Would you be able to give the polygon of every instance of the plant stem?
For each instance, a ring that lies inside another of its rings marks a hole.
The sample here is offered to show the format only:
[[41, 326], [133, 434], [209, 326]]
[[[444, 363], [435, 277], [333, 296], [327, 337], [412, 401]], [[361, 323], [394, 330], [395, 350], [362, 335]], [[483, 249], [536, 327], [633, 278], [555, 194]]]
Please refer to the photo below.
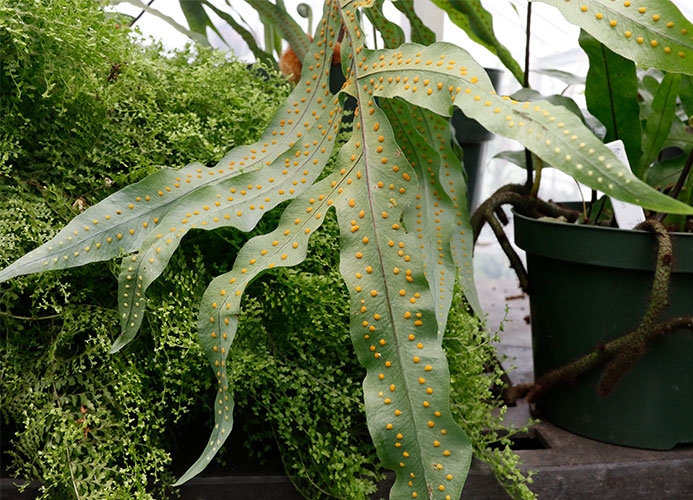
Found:
[[[526, 88], [530, 88], [529, 76], [530, 74], [530, 50], [531, 28], [532, 6], [532, 2], [527, 2], [526, 29], [526, 41], [525, 50], [523, 86]], [[525, 148], [525, 157], [527, 178], [526, 179], [526, 185], [528, 188], [533, 185], [533, 159], [532, 154], [529, 150]]]
[[617, 353], [605, 369], [598, 386], [598, 390], [601, 395], [608, 395], [623, 375], [645, 351], [647, 346], [656, 335], [656, 320], [668, 306], [668, 293], [673, 255], [673, 250], [670, 236], [665, 227], [659, 222], [655, 220], [649, 220], [637, 226], [640, 229], [647, 229], [653, 232], [657, 237], [657, 259], [648, 308], [629, 342]]
[[567, 365], [555, 369], [545, 374], [537, 380], [527, 396], [533, 402], [561, 382], [573, 380], [606, 361], [611, 360], [605, 369], [598, 385], [598, 391], [601, 396], [608, 395], [625, 373], [646, 351], [647, 346], [655, 339], [665, 334], [685, 328], [693, 329], [693, 316], [685, 316], [658, 322], [656, 321], [668, 304], [668, 290], [672, 259], [672, 249], [670, 236], [662, 224], [657, 221], [649, 220], [637, 227], [641, 229], [649, 229], [657, 235], [658, 246], [655, 276], [650, 296], [650, 303], [642, 319], [635, 330], [600, 346], [594, 351]]

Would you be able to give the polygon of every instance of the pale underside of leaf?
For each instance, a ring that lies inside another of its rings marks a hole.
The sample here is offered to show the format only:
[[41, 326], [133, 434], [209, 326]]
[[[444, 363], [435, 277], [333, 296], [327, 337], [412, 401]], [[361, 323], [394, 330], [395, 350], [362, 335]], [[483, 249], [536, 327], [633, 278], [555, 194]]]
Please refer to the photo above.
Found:
[[646, 67], [655, 67], [669, 72], [693, 74], [693, 24], [685, 18], [674, 4], [667, 0], [614, 1], [610, 0], [537, 0], [557, 7], [568, 21], [579, 26], [615, 52]]
[[483, 312], [479, 303], [473, 276], [473, 247], [469, 217], [466, 182], [462, 165], [452, 147], [452, 138], [448, 121], [430, 111], [412, 107], [401, 100], [386, 100], [381, 102], [394, 129], [397, 140], [407, 159], [415, 170], [420, 183], [416, 204], [405, 209], [404, 220], [407, 229], [416, 234], [424, 258], [426, 273], [434, 300], [440, 335], [445, 328], [452, 300], [455, 278], [459, 276], [464, 293], [473, 310], [481, 317]]
[[[342, 237], [340, 268], [350, 294], [351, 312], [351, 337], [359, 360], [368, 371], [363, 386], [368, 427], [383, 465], [396, 471], [396, 479], [389, 498], [459, 498], [471, 458], [469, 439], [452, 418], [449, 403], [449, 374], [433, 298], [426, 274], [425, 264], [416, 233], [404, 227], [403, 211], [414, 204], [420, 189], [417, 174], [402, 153], [386, 115], [373, 98], [366, 84], [345, 86], [360, 102], [354, 125], [354, 135], [339, 156], [343, 169], [353, 174], [342, 195], [335, 203]], [[347, 34], [355, 54], [366, 53], [355, 10], [349, 5], [343, 8], [342, 14]], [[364, 67], [356, 64], [351, 68], [360, 83]]]
[[565, 109], [544, 101], [520, 102], [496, 94], [486, 73], [463, 49], [444, 42], [438, 42], [426, 47], [415, 44], [407, 44], [396, 50], [363, 51], [357, 65], [363, 69], [354, 85], [366, 88], [375, 96], [394, 98], [399, 97], [411, 103], [428, 109], [443, 116], [450, 116], [453, 105], [461, 109], [467, 116], [476, 120], [490, 131], [518, 141], [545, 161], [581, 182], [610, 196], [654, 210], [671, 213], [692, 213], [693, 209], [656, 191], [633, 175], [627, 167], [587, 129], [578, 117]]
[[368, 371], [363, 386], [369, 430], [384, 465], [397, 471], [397, 479], [391, 493], [391, 498], [411, 497], [414, 493], [423, 496], [432, 488], [443, 498], [442, 491], [454, 495], [460, 490], [465, 479], [470, 455], [468, 439], [454, 421], [449, 410], [449, 376], [445, 354], [442, 349], [434, 301], [425, 275], [424, 262], [416, 234], [405, 229], [402, 219], [404, 209], [414, 204], [419, 190], [415, 172], [399, 149], [384, 113], [372, 103], [359, 114], [358, 129], [367, 131], [345, 146], [347, 153], [340, 157], [349, 159], [353, 182], [347, 185], [336, 205], [342, 240], [340, 268], [351, 297], [351, 334], [358, 358]]

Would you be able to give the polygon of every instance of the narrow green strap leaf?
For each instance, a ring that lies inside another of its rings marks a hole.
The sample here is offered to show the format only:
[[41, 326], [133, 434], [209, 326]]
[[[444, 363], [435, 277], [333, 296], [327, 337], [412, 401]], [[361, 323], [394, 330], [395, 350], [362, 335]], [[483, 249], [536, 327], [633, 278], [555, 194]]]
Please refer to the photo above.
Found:
[[613, 51], [646, 67], [655, 67], [669, 72], [693, 74], [693, 24], [683, 16], [677, 7], [669, 0], [648, 0], [626, 1], [600, 0], [536, 0], [552, 5], [559, 9], [568, 21], [582, 28]]
[[[468, 438], [452, 417], [449, 399], [449, 371], [438, 326], [437, 313], [427, 278], [425, 264], [416, 233], [404, 227], [403, 214], [405, 208], [416, 204], [419, 185], [416, 173], [397, 144], [394, 133], [385, 114], [371, 97], [372, 89], [360, 75], [368, 68], [357, 59], [352, 66], [359, 83], [351, 88], [361, 104], [354, 121], [355, 133], [339, 154], [341, 170], [346, 177], [344, 190], [335, 202], [342, 240], [340, 268], [350, 294], [351, 314], [351, 337], [359, 360], [367, 371], [363, 386], [367, 420], [370, 432], [382, 463], [396, 472], [396, 479], [389, 498], [459, 498], [471, 462], [471, 446]], [[365, 54], [363, 35], [356, 21], [355, 2], [350, 2], [341, 10], [346, 32], [356, 54]], [[372, 63], [378, 68], [383, 61], [376, 59]]]
[[204, 8], [202, 0], [180, 0], [179, 3], [181, 9], [191, 30], [207, 38], [207, 27], [211, 28], [223, 41], [224, 38], [209, 17], [205, 9]]
[[[52, 239], [40, 247], [28, 253], [0, 272], [0, 282], [16, 276], [50, 270], [54, 270], [80, 266], [88, 263], [107, 260], [122, 254], [137, 250], [149, 234], [154, 231], [175, 198], [172, 196], [175, 179], [180, 176], [186, 176], [189, 172], [205, 168], [200, 164], [192, 164], [179, 171], [164, 168], [135, 184], [126, 187], [83, 212], [75, 218]], [[183, 194], [190, 192], [192, 187], [186, 183], [179, 188]]]
[[[334, 198], [321, 193], [344, 190], [339, 185], [344, 172], [333, 174], [316, 184], [312, 184], [325, 167], [316, 154], [329, 154], [339, 126], [340, 109], [331, 109], [328, 104], [337, 104], [324, 77], [329, 75], [332, 50], [337, 38], [341, 21], [338, 12], [328, 0], [325, 4], [324, 20], [308, 55], [309, 64], [297, 88], [305, 87], [302, 93], [291, 95], [298, 100], [289, 99], [285, 117], [280, 113], [281, 126], [295, 122], [305, 128], [289, 133], [290, 146], [289, 153], [280, 157], [282, 164], [268, 165], [262, 170], [250, 175], [269, 176], [257, 185], [258, 179], [251, 179], [241, 193], [236, 187], [229, 189], [232, 195], [246, 196], [252, 188], [262, 196], [265, 203], [270, 203], [275, 193], [282, 197], [289, 195], [294, 198], [285, 211], [276, 230], [271, 233], [253, 238], [239, 252], [232, 271], [213, 280], [203, 296], [198, 325], [200, 342], [217, 377], [219, 394], [215, 397], [215, 426], [209, 441], [202, 455], [175, 484], [182, 484], [202, 471], [209, 463], [230, 433], [233, 423], [233, 409], [232, 392], [228, 385], [226, 367], [228, 352], [236, 333], [241, 299], [248, 284], [261, 273], [274, 267], [296, 265], [305, 259], [308, 240], [313, 231], [321, 225], [327, 209], [334, 204]], [[270, 128], [269, 137], [286, 140], [284, 130]], [[292, 168], [303, 177], [283, 180], [281, 176], [288, 175]], [[320, 122], [318, 116], [328, 115], [328, 122]], [[329, 149], [324, 145], [323, 140], [330, 144]], [[300, 103], [308, 105], [307, 112]], [[313, 117], [318, 123], [310, 124]], [[272, 186], [263, 190], [262, 185]], [[316, 137], [309, 136], [312, 130]], [[204, 199], [215, 199], [207, 195]]]
[[153, 8], [141, 0], [110, 0], [115, 5], [122, 3], [130, 4], [142, 10], [159, 18], [181, 33], [197, 43], [203, 46], [209, 47], [210, 45], [206, 37], [192, 30], [186, 28], [178, 23], [172, 18]]
[[[220, 9], [212, 3], [206, 0], [198, 0], [203, 3], [228, 24], [243, 40], [247, 45], [253, 55], [257, 60], [262, 61], [272, 67], [276, 67], [277, 63], [273, 55], [269, 52], [262, 49], [258, 44], [254, 34], [240, 23], [229, 13]], [[189, 0], [181, 0], [181, 3], [187, 3]], [[222, 39], [221, 35], [217, 32]]]
[[[246, 0], [261, 16], [269, 20], [287, 41], [294, 51], [300, 61], [304, 60], [310, 49], [310, 40], [304, 31], [291, 15], [284, 9], [274, 4], [268, 0]], [[332, 38], [337, 33], [329, 33]], [[319, 27], [318, 30], [324, 29], [324, 27]]]
[[[416, 13], [414, 7], [414, 0], [398, 0], [392, 4], [406, 17], [410, 24], [411, 36], [411, 41], [425, 45], [435, 42], [436, 38], [435, 33], [427, 26], [424, 23]], [[394, 46], [401, 45], [403, 41]]]
[[681, 104], [686, 116], [690, 118], [693, 114], [693, 77], [688, 75], [682, 75], [681, 83], [679, 91], [679, 96], [681, 100]]
[[640, 107], [638, 101], [638, 80], [635, 65], [632, 61], [616, 54], [583, 30], [580, 35], [579, 42], [589, 59], [589, 70], [587, 75], [585, 93], [588, 110], [606, 126], [607, 132], [603, 142], [623, 141], [630, 165], [637, 166], [642, 154], [642, 129], [640, 121]]
[[669, 135], [675, 116], [681, 78], [681, 74], [667, 73], [664, 77], [655, 94], [652, 103], [652, 112], [648, 115], [643, 137], [643, 154], [634, 171], [639, 177], [644, 177], [648, 168], [656, 159]]
[[500, 60], [519, 82], [523, 82], [524, 74], [520, 66], [512, 56], [510, 52], [496, 37], [493, 28], [493, 20], [491, 15], [482, 5], [480, 0], [432, 0], [437, 6], [446, 11], [451, 21], [464, 30], [470, 38], [498, 56]]
[[654, 210], [670, 213], [693, 213], [693, 209], [658, 192], [634, 176], [602, 142], [591, 133], [578, 117], [561, 107], [554, 106], [545, 101], [531, 102], [518, 102], [496, 94], [486, 73], [464, 49], [442, 42], [425, 47], [415, 44], [407, 44], [396, 50], [364, 51], [358, 64], [365, 68], [359, 75], [358, 84], [379, 97], [400, 97], [415, 105], [423, 107], [443, 116], [450, 116], [452, 105], [459, 107], [468, 117], [475, 119], [490, 131], [518, 141], [545, 161], [581, 182], [610, 196]]
[[334, 204], [334, 197], [344, 181], [342, 174], [332, 174], [292, 201], [284, 212], [276, 229], [270, 233], [252, 238], [239, 251], [231, 271], [214, 279], [205, 291], [200, 308], [199, 329], [199, 340], [217, 377], [218, 383], [218, 394], [215, 400], [215, 426], [207, 445], [201, 456], [175, 484], [181, 484], [201, 472], [209, 463], [229, 435], [233, 422], [232, 390], [228, 386], [226, 371], [228, 354], [237, 330], [237, 317], [241, 309], [241, 300], [246, 287], [260, 274], [277, 267], [285, 267], [297, 265], [305, 259], [309, 238], [324, 220], [326, 212]]

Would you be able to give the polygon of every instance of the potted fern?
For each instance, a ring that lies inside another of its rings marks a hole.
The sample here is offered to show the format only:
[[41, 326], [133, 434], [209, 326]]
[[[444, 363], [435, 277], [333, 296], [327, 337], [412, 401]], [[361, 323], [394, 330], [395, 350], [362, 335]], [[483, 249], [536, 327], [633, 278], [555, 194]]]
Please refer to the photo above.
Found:
[[[214, 401], [214, 427], [202, 455], [179, 480], [181, 484], [205, 469], [230, 434], [233, 423], [233, 401], [228, 381], [229, 353], [237, 328], [242, 297], [251, 283], [262, 274], [303, 262], [310, 238], [334, 210], [340, 231], [340, 270], [349, 294], [350, 332], [355, 356], [366, 372], [363, 389], [368, 428], [382, 465], [397, 473], [390, 498], [459, 498], [471, 460], [471, 441], [452, 416], [449, 401], [450, 375], [442, 345], [457, 275], [471, 309], [481, 315], [472, 275], [473, 227], [467, 208], [465, 179], [457, 152], [452, 146], [447, 118], [456, 107], [491, 131], [519, 141], [541, 160], [610, 195], [659, 212], [693, 214], [691, 206], [666, 196], [639, 179], [571, 111], [545, 101], [527, 102], [497, 95], [485, 71], [468, 52], [450, 43], [436, 42], [415, 14], [412, 0], [394, 3], [412, 20], [414, 43], [405, 43], [401, 29], [382, 15], [382, 2], [327, 2], [304, 61], [300, 80], [257, 142], [233, 149], [211, 169], [195, 162], [179, 169], [162, 169], [124, 188], [78, 215], [54, 238], [0, 271], [0, 282], [27, 274], [67, 268], [121, 256], [118, 299], [121, 333], [111, 350], [120, 350], [134, 340], [145, 315], [147, 290], [163, 271], [188, 232], [233, 228], [250, 231], [272, 208], [284, 206], [277, 228], [250, 239], [235, 257], [233, 268], [211, 281], [201, 302], [198, 325], [200, 342], [216, 378], [218, 391]], [[624, 13], [631, 3], [616, 6], [610, 2], [547, 0], [603, 43], [637, 61], [669, 71], [691, 72], [690, 38], [681, 29], [691, 26], [669, 2], [641, 1], [638, 8], [658, 16], [658, 25]], [[352, 130], [344, 144], [337, 144], [344, 99], [348, 96], [357, 101]], [[329, 90], [332, 54], [338, 43], [346, 82], [337, 95]], [[384, 37], [386, 49], [369, 49], [361, 22], [365, 15]], [[678, 28], [665, 38], [658, 29], [667, 22]], [[333, 172], [324, 172], [333, 151], [337, 160]], [[457, 18], [460, 13], [447, 2], [437, 3]], [[469, 15], [477, 16], [479, 4], [470, 1]]]
[[[690, 370], [693, 277], [687, 256], [692, 252], [691, 218], [648, 212], [646, 221], [643, 211], [605, 199], [595, 200], [577, 220], [578, 224], [557, 224], [517, 215], [514, 235], [518, 245], [527, 251], [531, 302], [537, 404], [545, 418], [579, 434], [616, 444], [668, 450], [676, 445], [693, 441], [693, 430], [688, 421], [692, 374]], [[634, 64], [600, 46], [585, 34], [580, 41], [592, 58], [593, 69], [587, 80], [587, 104], [595, 116], [607, 109], [617, 110], [601, 120], [608, 124], [606, 140], [619, 139], [638, 176], [690, 205], [691, 182], [689, 169], [693, 160], [689, 144], [687, 77], [672, 73], [643, 72], [639, 79]], [[609, 90], [596, 96], [592, 86], [596, 85]]]
[[[476, 215], [476, 228], [485, 220], [497, 225], [493, 211], [506, 202], [515, 206], [515, 241], [527, 253], [528, 276], [511, 247], [505, 246], [519, 274], [522, 287], [530, 294], [535, 377], [529, 396], [543, 418], [578, 434], [616, 444], [664, 450], [693, 440], [693, 429], [688, 422], [691, 373], [689, 367], [691, 332], [691, 276], [686, 257], [691, 252], [690, 217], [640, 209], [593, 192], [591, 201], [562, 206], [531, 201], [538, 189], [542, 162], [536, 159], [538, 173], [531, 187], [509, 186], [496, 193]], [[688, 123], [690, 74], [681, 51], [678, 63], [662, 71], [637, 67], [635, 62], [609, 49], [603, 42], [583, 31], [579, 40], [590, 61], [585, 93], [588, 111], [605, 125], [604, 142], [621, 141], [614, 147], [639, 178], [674, 198], [691, 205], [691, 168], [690, 128]], [[654, 27], [661, 17], [643, 4], [635, 11]], [[669, 21], [663, 25], [667, 31], [675, 27], [686, 37], [691, 23]], [[612, 22], [594, 25], [611, 31], [619, 22], [614, 14]], [[581, 9], [566, 14], [567, 19], [587, 12]], [[658, 47], [654, 33], [650, 38], [650, 50]], [[559, 217], [575, 224], [556, 224]], [[660, 51], [665, 61], [670, 49]], [[631, 5], [624, 5], [621, 10], [627, 13]], [[629, 39], [631, 30], [620, 34]]]

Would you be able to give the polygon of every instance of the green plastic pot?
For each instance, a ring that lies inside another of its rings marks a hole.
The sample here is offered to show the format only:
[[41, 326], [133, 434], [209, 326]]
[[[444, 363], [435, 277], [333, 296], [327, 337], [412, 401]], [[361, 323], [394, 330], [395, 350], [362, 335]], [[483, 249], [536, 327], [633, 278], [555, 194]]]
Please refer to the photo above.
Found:
[[[515, 214], [515, 243], [526, 251], [530, 286], [530, 304], [535, 378], [577, 359], [605, 342], [635, 330], [648, 304], [656, 254], [656, 242], [653, 233], [536, 220]], [[602, 370], [594, 370], [574, 381], [560, 385], [547, 394], [537, 405], [542, 417], [560, 427], [582, 436], [619, 445], [662, 450], [693, 441], [693, 331], [683, 329], [656, 339], [618, 383], [610, 395], [602, 397], [597, 394], [597, 384]], [[670, 304], [663, 316], [668, 318], [693, 314], [693, 234], [673, 233], [674, 258], [669, 293]]]

